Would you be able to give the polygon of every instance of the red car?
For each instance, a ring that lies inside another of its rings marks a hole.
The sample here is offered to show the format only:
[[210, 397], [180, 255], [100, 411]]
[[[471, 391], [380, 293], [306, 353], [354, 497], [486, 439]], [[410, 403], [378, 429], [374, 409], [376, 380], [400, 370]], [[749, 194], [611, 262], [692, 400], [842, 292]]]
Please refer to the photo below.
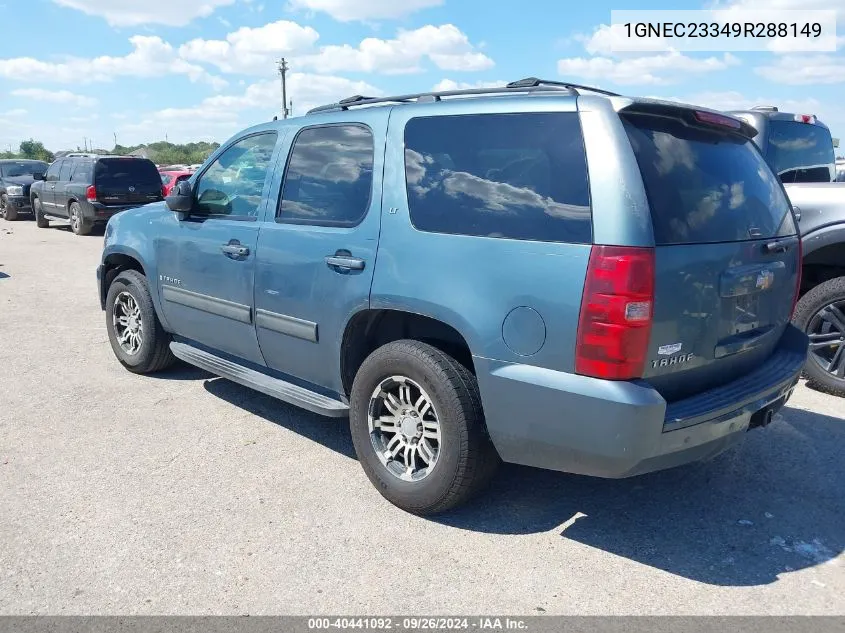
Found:
[[186, 180], [192, 176], [194, 172], [184, 171], [160, 171], [163, 186], [161, 191], [166, 198], [169, 195], [178, 182]]

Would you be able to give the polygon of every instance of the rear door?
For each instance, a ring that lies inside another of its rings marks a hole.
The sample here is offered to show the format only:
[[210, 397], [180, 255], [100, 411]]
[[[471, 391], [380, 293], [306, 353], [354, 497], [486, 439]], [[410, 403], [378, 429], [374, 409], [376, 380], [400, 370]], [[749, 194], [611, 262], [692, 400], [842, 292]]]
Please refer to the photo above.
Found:
[[655, 243], [656, 278], [653, 328], [645, 376], [669, 402], [727, 382], [755, 369], [772, 354], [790, 320], [799, 267], [800, 248], [792, 213], [781, 184], [752, 141], [730, 128], [700, 123], [692, 111], [679, 109], [671, 115], [623, 114], [623, 122], [642, 174], [651, 212]]
[[98, 160], [95, 165], [94, 180], [98, 201], [107, 206], [141, 205], [162, 200], [162, 183], [160, 175], [154, 164], [150, 160], [128, 157], [122, 158], [106, 158]]

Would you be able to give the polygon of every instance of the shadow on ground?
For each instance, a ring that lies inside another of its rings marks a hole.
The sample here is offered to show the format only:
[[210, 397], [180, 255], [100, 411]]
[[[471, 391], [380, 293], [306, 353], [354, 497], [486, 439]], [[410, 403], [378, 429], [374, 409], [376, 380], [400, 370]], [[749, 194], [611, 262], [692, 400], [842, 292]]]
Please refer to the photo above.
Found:
[[[493, 534], [515, 535], [554, 531], [564, 538], [687, 578], [714, 585], [749, 586], [772, 583], [782, 573], [823, 564], [837, 557], [845, 548], [845, 501], [845, 420], [786, 407], [777, 421], [767, 429], [751, 431], [740, 446], [710, 461], [625, 480], [602, 480], [504, 464], [489, 489], [464, 507], [431, 520], [460, 529]], [[355, 458], [347, 422], [327, 420], [219, 378], [205, 382], [205, 388], [212, 394], [273, 423], [293, 431], [350, 458]]]

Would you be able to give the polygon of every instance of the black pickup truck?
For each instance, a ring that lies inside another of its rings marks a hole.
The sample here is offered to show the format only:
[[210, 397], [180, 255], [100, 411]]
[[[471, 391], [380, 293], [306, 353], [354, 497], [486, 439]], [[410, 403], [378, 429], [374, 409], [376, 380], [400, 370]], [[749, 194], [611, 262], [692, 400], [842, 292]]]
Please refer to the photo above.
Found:
[[15, 221], [21, 213], [28, 214], [32, 212], [30, 201], [30, 189], [33, 183], [43, 177], [48, 168], [47, 163], [35, 160], [0, 160], [0, 217], [8, 221]]
[[805, 371], [811, 382], [826, 391], [845, 397], [845, 183], [837, 182], [834, 146], [829, 128], [811, 114], [784, 113], [772, 106], [761, 106], [750, 110], [730, 112], [751, 124], [758, 132], [754, 140], [783, 183], [798, 218], [803, 244], [803, 279], [800, 298], [793, 319], [796, 324], [807, 332], [811, 340], [811, 352]]

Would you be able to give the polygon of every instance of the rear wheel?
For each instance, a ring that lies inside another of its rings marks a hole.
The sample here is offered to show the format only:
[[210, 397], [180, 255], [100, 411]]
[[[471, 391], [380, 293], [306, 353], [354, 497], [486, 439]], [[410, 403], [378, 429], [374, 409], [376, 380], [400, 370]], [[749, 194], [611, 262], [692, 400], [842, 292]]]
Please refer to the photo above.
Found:
[[76, 201], [70, 204], [69, 212], [69, 216], [71, 228], [74, 233], [78, 235], [87, 235], [92, 231], [93, 225], [92, 223], [83, 217], [81, 207]]
[[492, 477], [499, 460], [485, 428], [478, 385], [472, 373], [453, 358], [432, 346], [417, 341], [405, 340], [388, 344], [376, 350], [363, 363], [354, 380], [350, 404], [350, 425], [356, 453], [369, 479], [387, 500], [406, 511], [421, 515], [435, 514], [457, 506], [470, 498]]
[[1, 217], [8, 221], [15, 221], [17, 218], [17, 210], [9, 206], [8, 199], [6, 194], [2, 194], [0, 197], [0, 217]]
[[175, 359], [169, 348], [171, 337], [163, 329], [154, 308], [146, 279], [142, 274], [134, 270], [127, 270], [119, 274], [109, 286], [106, 303], [107, 332], [114, 354], [122, 365], [130, 371], [141, 374], [150, 373], [162, 370], [172, 365]]
[[838, 396], [845, 396], [845, 276], [822, 283], [811, 290], [798, 303], [794, 320], [797, 326], [804, 330], [810, 338], [810, 351], [805, 370], [811, 385]]
[[49, 221], [44, 214], [42, 206], [39, 198], [34, 198], [33, 203], [33, 211], [35, 218], [36, 224], [38, 228], [49, 228]]

